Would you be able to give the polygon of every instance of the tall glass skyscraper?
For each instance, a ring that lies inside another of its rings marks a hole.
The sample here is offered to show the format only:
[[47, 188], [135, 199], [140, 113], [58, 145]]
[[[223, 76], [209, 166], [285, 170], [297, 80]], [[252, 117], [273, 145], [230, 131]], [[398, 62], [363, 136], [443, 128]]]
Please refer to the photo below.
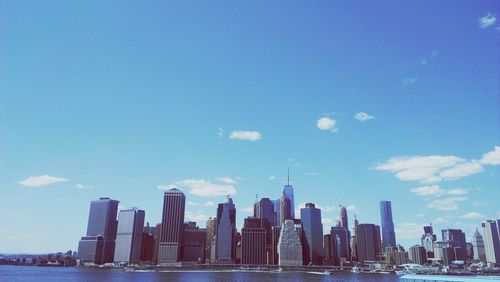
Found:
[[225, 203], [219, 203], [217, 211], [217, 224], [216, 247], [216, 258], [217, 262], [228, 263], [236, 263], [236, 247], [235, 243], [236, 227], [236, 209], [234, 204], [232, 198], [228, 197]]
[[98, 264], [109, 263], [113, 262], [117, 229], [117, 220], [118, 201], [103, 197], [98, 200], [92, 201], [91, 200], [86, 236], [82, 237], [79, 243], [78, 251], [80, 258], [83, 262], [88, 262]]
[[346, 228], [348, 231], [348, 218], [347, 211], [346, 207], [342, 206], [340, 208], [339, 220], [340, 218], [340, 227]]
[[164, 193], [163, 213], [162, 215], [161, 232], [159, 244], [158, 259], [159, 264], [171, 263], [180, 261], [181, 249], [181, 239], [184, 221], [185, 207], [185, 194], [176, 188], [172, 188]]
[[305, 264], [309, 264], [311, 261], [313, 265], [323, 265], [323, 227], [321, 221], [321, 210], [315, 207], [314, 203], [306, 203], [306, 206], [300, 210], [303, 229], [305, 235], [307, 247], [306, 248], [305, 260]]
[[485, 250], [485, 247], [483, 237], [479, 232], [477, 228], [476, 229], [473, 235], [472, 240], [473, 250], [474, 260], [486, 262]]
[[380, 204], [381, 226], [382, 230], [382, 245], [384, 249], [388, 247], [396, 247], [396, 239], [392, 214], [392, 209], [390, 201], [381, 201]]
[[485, 250], [486, 261], [490, 263], [500, 263], [500, 239], [499, 232], [498, 228], [500, 224], [500, 220], [494, 221], [496, 220], [487, 220], [482, 223], [483, 235]]
[[[290, 183], [289, 178], [289, 174], [288, 172], [288, 177], [287, 184], [284, 186], [283, 193], [289, 200], [290, 202], [290, 214], [292, 219], [295, 219], [295, 214], [294, 195], [294, 191], [293, 187]], [[281, 210], [283, 210], [282, 208]]]
[[141, 256], [141, 249], [144, 225], [145, 212], [136, 208], [132, 208], [130, 209], [120, 210], [118, 217], [118, 224], [116, 242], [116, 246], [114, 256], [114, 262], [135, 263], [139, 263]]

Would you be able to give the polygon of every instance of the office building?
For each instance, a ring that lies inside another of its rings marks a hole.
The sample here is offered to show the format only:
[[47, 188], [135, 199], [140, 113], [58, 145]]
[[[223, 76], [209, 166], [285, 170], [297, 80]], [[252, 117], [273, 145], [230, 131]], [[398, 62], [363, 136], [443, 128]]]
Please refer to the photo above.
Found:
[[271, 256], [270, 263], [268, 264], [274, 265], [278, 265], [279, 263], [278, 245], [280, 236], [281, 234], [281, 226], [273, 226], [272, 229], [272, 233], [271, 252]]
[[459, 260], [466, 261], [467, 259], [467, 252], [465, 234], [461, 229], [445, 229], [443, 230], [442, 231], [442, 241], [446, 241], [450, 242], [451, 247], [454, 249], [455, 255], [455, 260]]
[[136, 208], [120, 210], [118, 217], [118, 222], [116, 244], [114, 255], [114, 262], [117, 263], [138, 264], [141, 258], [141, 251], [145, 216], [145, 212]]
[[422, 265], [426, 264], [427, 260], [427, 252], [424, 246], [415, 245], [411, 247], [410, 248], [408, 253], [409, 257], [409, 260], [413, 263], [417, 264]]
[[485, 250], [486, 261], [489, 263], [496, 264], [500, 263], [500, 245], [499, 230], [500, 220], [494, 221], [496, 220], [487, 220], [482, 223], [483, 235]]
[[219, 203], [217, 211], [217, 224], [216, 247], [216, 259], [218, 263], [236, 263], [236, 244], [235, 240], [236, 232], [236, 209], [234, 204], [232, 198], [228, 197], [225, 203]]
[[311, 203], [306, 203], [305, 208], [301, 208], [300, 212], [301, 216], [302, 225], [305, 237], [306, 246], [304, 246], [306, 250], [304, 254], [304, 261], [306, 265], [310, 263], [314, 265], [322, 265], [324, 256], [323, 251], [323, 226], [321, 220], [321, 210], [315, 207], [315, 204]]
[[346, 228], [347, 230], [349, 229], [348, 224], [348, 218], [347, 211], [346, 207], [342, 206], [340, 206], [339, 219], [340, 223], [340, 227]]
[[[348, 229], [340, 226], [336, 226], [331, 228], [329, 236], [330, 240], [329, 244], [331, 249], [331, 260], [333, 265], [341, 265], [341, 263], [345, 261], [350, 260], [349, 247], [350, 249], [349, 242], [350, 233]], [[326, 241], [325, 244], [326, 247]]]
[[290, 198], [288, 198], [284, 191], [283, 194], [281, 198], [280, 199], [280, 223], [283, 224], [286, 220], [290, 220], [293, 219], [291, 211], [293, 209]]
[[161, 264], [166, 264], [180, 261], [181, 253], [181, 238], [183, 230], [185, 207], [185, 195], [180, 190], [173, 188], [164, 193], [164, 198], [162, 219], [160, 241], [159, 240], [158, 263]]
[[303, 265], [303, 259], [302, 232], [302, 228], [299, 224], [295, 224], [293, 220], [286, 220], [282, 226], [277, 248], [278, 255], [279, 265], [288, 266], [296, 266]]
[[403, 247], [399, 245], [396, 247], [386, 247], [384, 250], [384, 255], [386, 264], [390, 266], [398, 266], [407, 263], [407, 254]]
[[281, 208], [280, 204], [281, 200], [281, 197], [276, 200], [273, 200], [274, 208], [274, 222], [273, 226], [277, 226], [281, 227]]
[[486, 262], [485, 246], [484, 243], [483, 237], [479, 232], [477, 228], [476, 229], [472, 237], [473, 253], [474, 257], [473, 258], [474, 260], [479, 261]]
[[241, 231], [241, 264], [261, 265], [267, 264], [266, 239], [266, 229], [265, 225], [268, 224], [267, 219], [263, 218], [248, 217], [244, 221], [244, 225]]
[[378, 260], [381, 254], [380, 227], [376, 225], [372, 224], [358, 224], [356, 227], [356, 234], [355, 234], [357, 254], [357, 261], [360, 262], [370, 261], [374, 261]]
[[384, 249], [388, 247], [396, 247], [396, 240], [393, 220], [391, 202], [389, 201], [380, 201], [381, 229], [382, 227], [382, 246]]
[[78, 252], [80, 258], [83, 263], [89, 263], [100, 264], [113, 262], [115, 249], [115, 244], [117, 228], [117, 220], [118, 201], [103, 197], [98, 200], [92, 201], [91, 200], [89, 214], [86, 236], [82, 237], [79, 243]]
[[[290, 175], [288, 170], [287, 184], [284, 186], [283, 193], [288, 200], [289, 198], [289, 209], [290, 219], [295, 219], [295, 210], [294, 195], [294, 191], [293, 187], [290, 183]], [[281, 211], [283, 211], [283, 208], [281, 208]]]
[[196, 224], [196, 222], [189, 222], [184, 224], [182, 239], [181, 261], [186, 262], [191, 262], [204, 263], [206, 256], [206, 246], [207, 230], [203, 228], [199, 228]]
[[432, 225], [427, 225], [423, 227], [424, 231], [424, 233], [421, 237], [421, 244], [426, 250], [426, 254], [427, 258], [433, 258], [434, 256], [434, 243], [437, 239], [436, 235], [433, 232], [433, 230]]
[[207, 220], [206, 227], [206, 236], [207, 234], [206, 241], [206, 251], [205, 256], [206, 260], [210, 263], [215, 262], [215, 255], [212, 258], [212, 252], [215, 254], [215, 249], [212, 251], [212, 245], [216, 246], [215, 245], [215, 239], [217, 228], [217, 224], [216, 219], [215, 217], [211, 217]]

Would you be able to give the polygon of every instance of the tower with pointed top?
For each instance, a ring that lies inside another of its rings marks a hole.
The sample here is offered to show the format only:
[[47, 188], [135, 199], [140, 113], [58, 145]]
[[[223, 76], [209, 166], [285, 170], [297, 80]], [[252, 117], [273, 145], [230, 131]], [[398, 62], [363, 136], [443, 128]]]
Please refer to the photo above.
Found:
[[288, 199], [290, 203], [289, 202], [290, 214], [292, 219], [295, 219], [295, 214], [294, 195], [294, 191], [293, 187], [290, 183], [290, 177], [289, 168], [288, 170], [287, 183], [284, 187], [283, 191], [283, 195]]
[[486, 261], [485, 248], [483, 237], [479, 232], [477, 228], [476, 229], [473, 235], [472, 240], [473, 250], [474, 260], [478, 261], [482, 261], [484, 262]]

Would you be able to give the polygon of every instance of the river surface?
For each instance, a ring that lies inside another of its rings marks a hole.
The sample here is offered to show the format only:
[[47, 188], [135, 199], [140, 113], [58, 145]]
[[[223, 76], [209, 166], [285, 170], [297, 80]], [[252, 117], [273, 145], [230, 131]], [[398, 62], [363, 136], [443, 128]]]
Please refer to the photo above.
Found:
[[346, 272], [340, 272], [333, 275], [329, 275], [301, 272], [291, 272], [285, 271], [277, 273], [261, 272], [227, 271], [167, 271], [169, 272], [143, 271], [127, 272], [120, 269], [101, 269], [82, 267], [48, 267], [26, 266], [14, 266], [0, 265], [0, 281], [5, 282], [16, 281], [129, 281], [197, 281], [226, 282], [235, 281], [242, 282], [265, 281], [320, 281], [343, 282], [371, 281], [376, 282], [392, 282], [401, 281], [397, 275], [385, 274], [357, 274]]

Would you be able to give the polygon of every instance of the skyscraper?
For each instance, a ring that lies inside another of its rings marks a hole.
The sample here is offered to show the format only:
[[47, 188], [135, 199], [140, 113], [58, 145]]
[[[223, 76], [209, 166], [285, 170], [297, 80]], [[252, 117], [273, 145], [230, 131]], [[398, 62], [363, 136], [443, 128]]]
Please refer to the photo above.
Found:
[[348, 231], [348, 218], [347, 211], [346, 207], [342, 206], [340, 206], [340, 212], [339, 217], [340, 223], [340, 227], [343, 227], [347, 229]]
[[[345, 227], [337, 226], [335, 227], [331, 227], [329, 237], [331, 241], [329, 243], [331, 247], [331, 259], [333, 265], [340, 265], [342, 260], [350, 260], [349, 248], [350, 248], [349, 244], [349, 240], [350, 232]], [[325, 244], [326, 246], [326, 241]]]
[[413, 245], [415, 246], [410, 247], [408, 254], [411, 262], [416, 264], [423, 265], [425, 264], [427, 260], [426, 251], [425, 247], [417, 245]]
[[118, 222], [116, 242], [116, 246], [114, 254], [114, 262], [123, 263], [131, 263], [135, 264], [139, 263], [141, 256], [141, 251], [143, 232], [145, 215], [145, 211], [135, 208], [120, 210], [118, 217]]
[[264, 219], [269, 223], [269, 226], [274, 226], [274, 203], [268, 198], [262, 198], [260, 201], [255, 203], [255, 217], [259, 218]]
[[498, 228], [500, 224], [500, 220], [494, 221], [496, 220], [487, 220], [482, 223], [484, 243], [485, 249], [486, 261], [490, 263], [500, 263], [500, 245], [499, 230]]
[[421, 244], [426, 250], [426, 254], [427, 258], [433, 258], [434, 256], [434, 243], [437, 239], [435, 233], [434, 235], [432, 225], [428, 225], [423, 227], [424, 229], [424, 233], [421, 238]]
[[281, 226], [273, 226], [271, 231], [272, 233], [271, 251], [270, 262], [269, 264], [273, 265], [277, 265], [279, 264], [278, 245], [281, 232]]
[[91, 202], [90, 206], [86, 237], [82, 237], [79, 243], [78, 253], [82, 262], [88, 262], [98, 264], [109, 263], [113, 262], [113, 258], [115, 249], [115, 244], [117, 228], [117, 219], [118, 201], [103, 197]]
[[244, 264], [262, 265], [267, 263], [266, 242], [266, 228], [264, 227], [264, 223], [268, 223], [266, 219], [248, 217], [244, 221], [244, 226], [241, 230], [241, 263]]
[[159, 242], [158, 263], [160, 264], [171, 263], [180, 261], [181, 249], [181, 239], [184, 220], [185, 206], [185, 195], [180, 190], [173, 188], [164, 193], [164, 198], [162, 219], [160, 240]]
[[472, 238], [473, 252], [474, 256], [474, 260], [486, 262], [485, 247], [483, 237], [479, 232], [477, 228], [476, 229]]
[[357, 258], [358, 262], [371, 261], [378, 260], [379, 255], [381, 254], [380, 233], [380, 227], [376, 225], [372, 224], [357, 224], [355, 234], [356, 240]]
[[196, 222], [189, 222], [184, 224], [182, 239], [182, 250], [181, 261], [186, 262], [192, 262], [205, 263], [205, 258], [206, 242], [207, 234], [206, 229], [197, 227]]
[[455, 253], [455, 260], [462, 260], [466, 261], [467, 259], [467, 252], [465, 234], [461, 229], [445, 229], [443, 230], [442, 231], [442, 240], [445, 241], [449, 242]]
[[291, 202], [290, 198], [286, 196], [285, 192], [283, 192], [283, 194], [281, 198], [280, 199], [280, 223], [282, 224], [287, 220], [293, 219], [291, 211], [293, 209], [291, 206]]
[[228, 197], [225, 203], [219, 203], [217, 211], [217, 224], [216, 247], [216, 258], [217, 262], [222, 263], [235, 263], [236, 259], [236, 247], [235, 243], [236, 227], [236, 209], [234, 204], [232, 198]]
[[302, 233], [302, 229], [300, 224], [294, 224], [294, 220], [286, 220], [282, 226], [277, 248], [278, 255], [279, 265], [290, 266], [298, 266], [303, 264], [303, 258]]
[[217, 228], [216, 222], [216, 218], [215, 217], [211, 217], [207, 220], [206, 227], [206, 236], [207, 234], [206, 241], [206, 252], [205, 257], [208, 261], [209, 262], [213, 262], [211, 254], [212, 254], [212, 243], [215, 239]]
[[391, 201], [381, 201], [380, 204], [381, 223], [382, 231], [382, 238], [383, 242], [382, 244], [383, 248], [390, 247], [396, 247], [396, 240], [393, 221], [392, 212]]
[[[290, 183], [290, 175], [288, 170], [288, 173], [287, 184], [284, 186], [283, 193], [289, 200], [289, 206], [290, 204], [289, 211], [291, 217], [291, 219], [295, 219], [295, 214], [294, 195], [294, 191], [293, 187]], [[283, 208], [281, 208], [281, 211], [283, 211]]]
[[324, 256], [323, 251], [323, 227], [321, 221], [321, 210], [315, 207], [314, 203], [306, 203], [305, 208], [301, 208], [301, 218], [303, 229], [305, 235], [307, 247], [305, 257], [305, 263], [309, 264], [311, 261], [313, 265], [322, 265]]

